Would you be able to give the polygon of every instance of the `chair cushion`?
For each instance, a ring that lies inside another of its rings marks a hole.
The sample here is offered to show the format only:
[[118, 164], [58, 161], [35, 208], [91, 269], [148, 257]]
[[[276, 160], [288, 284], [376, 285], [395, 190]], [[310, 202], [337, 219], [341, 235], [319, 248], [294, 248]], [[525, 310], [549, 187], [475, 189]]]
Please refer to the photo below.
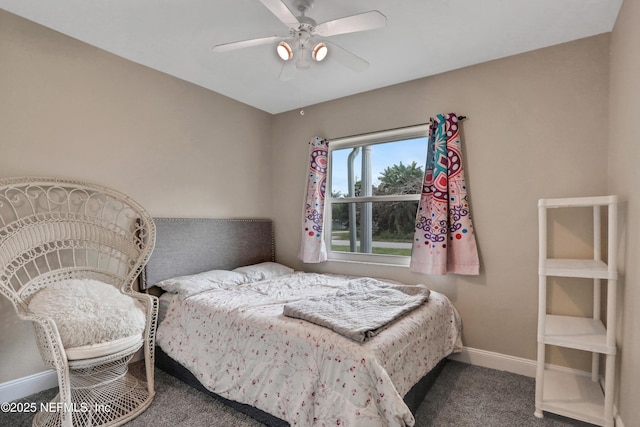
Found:
[[122, 338], [107, 342], [70, 348], [65, 348], [65, 352], [68, 360], [80, 360], [100, 357], [112, 354], [128, 348], [142, 342], [143, 339], [142, 334], [137, 334], [131, 336]]
[[33, 296], [29, 304], [30, 312], [52, 318], [56, 325], [64, 347], [71, 348], [103, 343], [133, 336], [141, 336], [145, 326], [145, 315], [141, 304], [133, 298], [120, 292], [115, 286], [92, 279], [71, 279], [52, 284], [41, 290]]

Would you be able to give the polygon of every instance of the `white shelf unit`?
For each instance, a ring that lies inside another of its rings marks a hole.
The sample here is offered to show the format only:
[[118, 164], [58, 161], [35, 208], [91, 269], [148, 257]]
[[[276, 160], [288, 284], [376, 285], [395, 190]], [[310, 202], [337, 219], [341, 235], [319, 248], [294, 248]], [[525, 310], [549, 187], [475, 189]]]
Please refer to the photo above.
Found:
[[[614, 427], [613, 405], [616, 349], [615, 337], [617, 274], [617, 196], [589, 197], [550, 199], [540, 199], [538, 203], [539, 235], [539, 287], [538, 342], [535, 403], [535, 416], [542, 418], [545, 411], [606, 427]], [[549, 208], [591, 207], [593, 211], [593, 259], [551, 259], [547, 257], [547, 212]], [[547, 313], [547, 280], [548, 276], [586, 278], [593, 278], [593, 317], [561, 316]], [[545, 362], [545, 349], [546, 345], [551, 345], [592, 352], [591, 376], [547, 369]], [[602, 261], [601, 220], [601, 208], [607, 208], [607, 261]], [[601, 289], [602, 280], [607, 280], [606, 328], [601, 319]], [[604, 389], [600, 383], [600, 355], [605, 356]]]

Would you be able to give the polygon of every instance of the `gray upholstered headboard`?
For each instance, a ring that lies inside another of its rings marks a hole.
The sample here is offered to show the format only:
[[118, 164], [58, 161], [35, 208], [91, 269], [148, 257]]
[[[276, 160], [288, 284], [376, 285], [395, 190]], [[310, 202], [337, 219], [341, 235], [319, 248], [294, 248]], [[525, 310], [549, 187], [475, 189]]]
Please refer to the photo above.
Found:
[[164, 279], [216, 269], [231, 269], [241, 266], [275, 260], [273, 224], [271, 220], [265, 219], [214, 219], [172, 218], [154, 218], [156, 229], [156, 242], [154, 250], [143, 272], [140, 285], [142, 289], [147, 289]]

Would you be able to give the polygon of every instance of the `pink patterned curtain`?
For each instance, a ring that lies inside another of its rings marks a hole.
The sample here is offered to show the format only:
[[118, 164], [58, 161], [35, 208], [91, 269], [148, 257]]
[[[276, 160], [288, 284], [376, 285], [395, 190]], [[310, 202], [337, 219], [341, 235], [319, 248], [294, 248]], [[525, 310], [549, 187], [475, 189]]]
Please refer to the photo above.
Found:
[[411, 271], [427, 274], [440, 275], [448, 273], [471, 275], [479, 275], [479, 261], [475, 236], [470, 214], [470, 209], [465, 182], [458, 118], [454, 112], [431, 119], [428, 142], [427, 159], [422, 193], [418, 208], [410, 267]]
[[327, 159], [329, 141], [315, 136], [309, 143], [309, 159], [307, 183], [305, 198], [305, 208], [303, 217], [301, 246], [297, 257], [306, 263], [317, 263], [327, 260], [327, 255], [323, 232], [323, 219], [327, 170], [328, 158]]

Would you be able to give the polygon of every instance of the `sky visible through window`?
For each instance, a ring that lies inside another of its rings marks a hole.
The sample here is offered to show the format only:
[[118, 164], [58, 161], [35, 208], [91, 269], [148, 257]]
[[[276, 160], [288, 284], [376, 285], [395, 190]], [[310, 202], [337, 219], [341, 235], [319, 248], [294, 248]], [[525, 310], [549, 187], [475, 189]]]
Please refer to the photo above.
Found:
[[[415, 161], [418, 166], [424, 171], [426, 159], [427, 139], [426, 137], [412, 139], [372, 145], [372, 180], [374, 186], [378, 186], [380, 174], [388, 167], [392, 166], [401, 162], [405, 165], [409, 165]], [[344, 149], [335, 149], [332, 153], [332, 194], [338, 191], [343, 195], [348, 195], [348, 157], [353, 148], [346, 148]], [[355, 177], [355, 182], [359, 181], [362, 175], [361, 166], [362, 156], [360, 151], [354, 163]]]

